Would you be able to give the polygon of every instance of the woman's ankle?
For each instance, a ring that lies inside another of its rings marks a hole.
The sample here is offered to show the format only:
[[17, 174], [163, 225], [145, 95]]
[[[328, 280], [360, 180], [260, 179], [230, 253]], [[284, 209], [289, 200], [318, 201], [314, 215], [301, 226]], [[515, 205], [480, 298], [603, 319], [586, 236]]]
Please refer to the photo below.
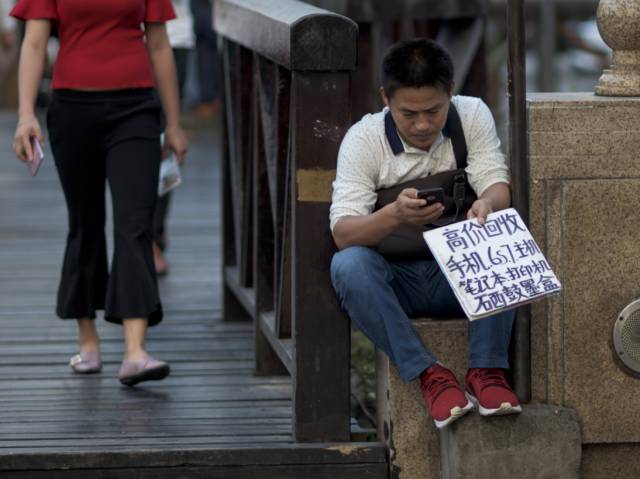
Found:
[[125, 351], [123, 358], [123, 360], [127, 361], [136, 362], [141, 361], [145, 359], [149, 356], [145, 349], [138, 349], [137, 350], [127, 351]]
[[125, 318], [123, 322], [125, 341], [125, 347], [124, 360], [131, 361], [139, 361], [144, 359], [148, 356], [145, 349], [145, 338], [148, 321], [146, 318]]
[[99, 352], [99, 338], [94, 320], [86, 318], [78, 319], [79, 334], [78, 339], [79, 347], [81, 352]]

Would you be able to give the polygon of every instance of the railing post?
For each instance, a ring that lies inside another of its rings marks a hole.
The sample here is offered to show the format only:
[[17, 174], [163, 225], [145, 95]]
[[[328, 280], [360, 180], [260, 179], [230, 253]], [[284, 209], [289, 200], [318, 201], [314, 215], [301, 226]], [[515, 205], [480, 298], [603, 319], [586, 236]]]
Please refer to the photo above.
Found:
[[292, 135], [292, 222], [294, 234], [292, 248], [293, 278], [293, 331], [295, 342], [294, 431], [297, 441], [349, 441], [349, 368], [344, 366], [350, 363], [350, 324], [341, 312], [329, 279], [331, 257], [335, 250], [328, 226], [330, 199], [330, 183], [335, 174], [335, 165], [340, 141], [350, 122], [349, 73], [294, 72], [292, 80], [291, 115]]
[[[526, 102], [524, 0], [508, 0], [507, 11], [508, 43], [509, 48], [508, 67], [509, 111], [509, 151], [511, 174], [513, 181], [513, 204], [527, 225], [529, 224], [529, 171], [527, 151], [527, 135]], [[521, 401], [529, 402], [531, 395], [530, 336], [530, 305], [518, 308], [512, 336], [512, 352], [511, 357], [514, 388]]]

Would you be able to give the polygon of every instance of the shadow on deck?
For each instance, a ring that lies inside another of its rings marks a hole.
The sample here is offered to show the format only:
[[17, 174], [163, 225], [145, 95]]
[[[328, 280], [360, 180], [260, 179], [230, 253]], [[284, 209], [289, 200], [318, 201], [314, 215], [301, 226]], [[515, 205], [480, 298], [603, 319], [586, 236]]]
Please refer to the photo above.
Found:
[[158, 478], [178, 477], [289, 478], [386, 478], [385, 450], [378, 443], [296, 444], [292, 437], [290, 377], [254, 377], [253, 326], [248, 322], [223, 322], [221, 307], [221, 261], [219, 231], [219, 153], [217, 124], [196, 132], [191, 145], [184, 183], [175, 193], [169, 224], [169, 248], [170, 274], [159, 281], [166, 315], [163, 323], [148, 333], [148, 351], [171, 363], [172, 375], [164, 381], [126, 389], [116, 379], [123, 348], [121, 328], [98, 320], [105, 366], [101, 374], [89, 377], [74, 376], [65, 362], [76, 352], [74, 322], [59, 321], [53, 313], [66, 230], [64, 201], [49, 151], [37, 179], [30, 178], [25, 167], [14, 160], [9, 149], [16, 116], [0, 112], [0, 282], [0, 478], [115, 477]]

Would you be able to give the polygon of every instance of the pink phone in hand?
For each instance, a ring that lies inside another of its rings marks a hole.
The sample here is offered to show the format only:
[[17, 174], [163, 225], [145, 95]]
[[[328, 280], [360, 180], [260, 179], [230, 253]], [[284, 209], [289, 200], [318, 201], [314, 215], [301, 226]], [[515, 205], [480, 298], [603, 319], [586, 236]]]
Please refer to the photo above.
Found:
[[41, 165], [44, 158], [44, 153], [41, 147], [39, 142], [36, 137], [31, 137], [31, 145], [33, 153], [33, 160], [27, 162], [32, 176], [36, 175]]

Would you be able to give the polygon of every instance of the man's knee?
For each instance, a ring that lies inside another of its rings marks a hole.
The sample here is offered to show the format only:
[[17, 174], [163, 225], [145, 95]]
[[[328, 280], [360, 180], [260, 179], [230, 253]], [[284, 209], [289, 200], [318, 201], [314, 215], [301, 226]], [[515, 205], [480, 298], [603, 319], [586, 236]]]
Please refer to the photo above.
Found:
[[362, 246], [353, 246], [344, 249], [334, 254], [331, 264], [331, 276], [334, 287], [338, 288], [341, 284], [352, 284], [363, 281], [369, 275], [373, 268], [380, 267], [384, 260], [379, 254], [370, 248]]

